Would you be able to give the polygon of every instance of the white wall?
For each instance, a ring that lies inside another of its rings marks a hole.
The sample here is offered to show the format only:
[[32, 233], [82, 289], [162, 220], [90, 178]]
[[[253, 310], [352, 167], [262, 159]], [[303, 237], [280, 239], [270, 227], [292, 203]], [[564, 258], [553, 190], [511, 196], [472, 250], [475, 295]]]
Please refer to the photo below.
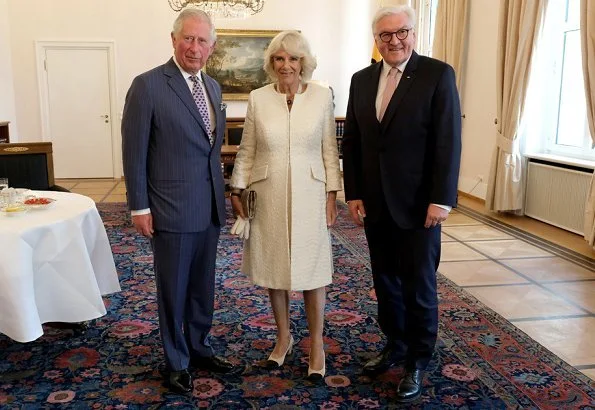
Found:
[[497, 132], [494, 122], [497, 110], [496, 91], [496, 67], [498, 18], [500, 2], [491, 0], [474, 0], [470, 2], [470, 16], [468, 52], [463, 70], [465, 76], [461, 92], [462, 111], [465, 116], [463, 120], [463, 146], [459, 185], [459, 190], [481, 198], [485, 200], [492, 153], [494, 149]]
[[[148, 1], [144, 0], [63, 0], [50, 2], [43, 0], [2, 0], [8, 3], [8, 20], [19, 23], [11, 26], [10, 47], [12, 52], [13, 76], [16, 95], [16, 117], [28, 120], [19, 122], [23, 142], [39, 140], [41, 135], [40, 114], [34, 44], [35, 40], [114, 40], [116, 45], [117, 85], [117, 102], [121, 113], [126, 92], [134, 76], [166, 61], [173, 54], [169, 34], [177, 13], [170, 9], [167, 0]], [[267, 0], [263, 12], [243, 20], [226, 20], [214, 21], [217, 28], [282, 30], [287, 29], [299, 29], [308, 39], [318, 60], [318, 68], [314, 74], [314, 79], [325, 81], [334, 88], [336, 97], [336, 115], [342, 116], [345, 112], [351, 74], [369, 64], [372, 40], [369, 24], [376, 2], [372, 0], [294, 0]], [[246, 102], [228, 102], [228, 116], [244, 116]]]
[[[0, 68], [3, 90], [13, 84], [15, 91], [0, 95], [0, 119], [13, 121], [11, 135], [19, 134], [20, 141], [37, 141], [41, 139], [40, 113], [34, 45], [36, 40], [112, 40], [116, 43], [117, 87], [117, 105], [121, 112], [125, 94], [134, 76], [166, 61], [172, 53], [169, 35], [176, 12], [170, 9], [166, 0], [103, 0], [63, 0], [57, 1], [35, 0], [0, 0], [0, 55], [9, 57], [0, 59]], [[351, 74], [369, 64], [372, 43], [370, 21], [378, 4], [378, 0], [267, 0], [264, 10], [259, 14], [244, 20], [226, 20], [214, 21], [218, 28], [241, 29], [298, 29], [307, 37], [318, 60], [318, 67], [313, 78], [328, 82], [334, 89], [336, 96], [336, 116], [344, 116]], [[496, 116], [496, 57], [498, 16], [500, 1], [486, 0], [473, 0], [470, 5], [469, 49], [465, 68], [466, 76], [461, 95], [465, 117], [463, 121], [463, 152], [459, 189], [484, 199], [496, 132], [493, 121]], [[245, 102], [229, 101], [228, 116], [244, 116]], [[388, 5], [402, 0], [386, 0]], [[478, 184], [477, 176], [483, 176], [483, 181]]]
[[[372, 15], [376, 8], [376, 0], [267, 0], [263, 11], [257, 15], [245, 20], [218, 20], [214, 22], [218, 28], [253, 29], [298, 29], [309, 40], [313, 54], [317, 57], [318, 67], [314, 73], [313, 79], [323, 81], [332, 86], [335, 93], [335, 115], [345, 116], [351, 74], [369, 65], [373, 41], [370, 26]], [[228, 101], [228, 117], [244, 116], [246, 103]]]
[[10, 121], [9, 128], [9, 134], [11, 142], [16, 142], [19, 140], [17, 130], [14, 94], [13, 77], [11, 53], [10, 34], [10, 29], [7, 8], [7, 0], [0, 0], [0, 121]]

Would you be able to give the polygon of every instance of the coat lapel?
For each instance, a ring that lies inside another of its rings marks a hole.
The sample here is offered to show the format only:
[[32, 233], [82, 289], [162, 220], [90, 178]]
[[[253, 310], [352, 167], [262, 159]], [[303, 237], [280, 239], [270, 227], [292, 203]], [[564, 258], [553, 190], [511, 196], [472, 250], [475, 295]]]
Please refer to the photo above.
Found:
[[385, 132], [388, 125], [395, 114], [404, 97], [410, 88], [415, 78], [415, 72], [417, 67], [419, 56], [414, 50], [407, 64], [396, 89], [388, 105], [384, 116], [381, 123], [381, 128], [382, 132]]
[[173, 57], [165, 64], [165, 75], [169, 77], [168, 84], [181, 100], [202, 128], [207, 137], [207, 132], [206, 127], [201, 117], [191, 92], [186, 81], [183, 77], [179, 69], [173, 60]]
[[377, 119], [376, 106], [376, 100], [379, 82], [382, 69], [382, 61], [375, 64], [369, 72], [369, 76], [367, 80], [367, 85], [364, 92], [362, 94], [362, 106], [367, 109], [366, 116], [370, 118], [370, 121], [366, 121], [371, 124], [374, 123], [379, 124]]
[[[219, 134], [224, 135], [220, 132], [221, 130], [225, 119], [223, 116], [222, 106], [220, 96], [216, 89], [213, 79], [205, 74], [204, 71], [202, 72], [203, 82], [205, 85], [207, 94], [215, 115], [214, 122], [215, 120], [215, 126], [214, 130], [216, 139], [219, 139]], [[218, 141], [216, 140], [213, 145], [214, 147]]]

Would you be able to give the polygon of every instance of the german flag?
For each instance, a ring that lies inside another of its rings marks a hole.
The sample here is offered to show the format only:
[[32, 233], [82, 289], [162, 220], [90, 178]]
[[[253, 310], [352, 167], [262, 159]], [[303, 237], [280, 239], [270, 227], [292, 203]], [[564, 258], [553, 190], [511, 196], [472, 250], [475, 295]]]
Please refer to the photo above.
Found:
[[374, 41], [372, 52], [371, 60], [371, 64], [373, 64], [378, 62], [383, 59], [379, 52], [376, 46], [376, 44]]

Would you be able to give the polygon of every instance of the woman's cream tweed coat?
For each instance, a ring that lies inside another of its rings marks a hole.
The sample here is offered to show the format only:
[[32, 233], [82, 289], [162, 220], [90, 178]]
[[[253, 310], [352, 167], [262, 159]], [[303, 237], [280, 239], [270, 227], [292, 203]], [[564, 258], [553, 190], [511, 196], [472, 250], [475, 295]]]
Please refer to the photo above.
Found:
[[342, 190], [331, 93], [329, 88], [309, 82], [304, 92], [295, 96], [291, 112], [288, 110], [285, 95], [277, 93], [272, 84], [250, 92], [242, 140], [235, 162], [231, 183], [234, 188], [251, 188], [257, 192], [257, 205], [255, 217], [250, 224], [250, 238], [244, 242], [242, 270], [256, 284], [267, 288], [293, 290], [306, 290], [315, 289], [331, 283], [333, 268], [330, 236], [326, 223], [326, 192]]

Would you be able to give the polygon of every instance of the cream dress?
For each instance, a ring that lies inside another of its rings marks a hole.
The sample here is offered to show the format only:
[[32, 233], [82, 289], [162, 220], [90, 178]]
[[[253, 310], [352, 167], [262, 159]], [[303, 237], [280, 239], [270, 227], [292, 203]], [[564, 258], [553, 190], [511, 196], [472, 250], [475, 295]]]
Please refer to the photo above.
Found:
[[249, 239], [245, 241], [242, 268], [255, 284], [268, 288], [291, 290], [310, 290], [331, 284], [333, 268], [330, 236], [326, 223], [326, 192], [342, 190], [331, 93], [329, 88], [309, 82], [304, 92], [295, 96], [291, 112], [287, 106], [285, 95], [277, 92], [272, 84], [250, 92], [243, 134], [239, 151], [235, 161], [231, 182], [231, 187], [244, 189], [249, 186], [257, 192], [257, 205], [255, 217], [251, 222]]

